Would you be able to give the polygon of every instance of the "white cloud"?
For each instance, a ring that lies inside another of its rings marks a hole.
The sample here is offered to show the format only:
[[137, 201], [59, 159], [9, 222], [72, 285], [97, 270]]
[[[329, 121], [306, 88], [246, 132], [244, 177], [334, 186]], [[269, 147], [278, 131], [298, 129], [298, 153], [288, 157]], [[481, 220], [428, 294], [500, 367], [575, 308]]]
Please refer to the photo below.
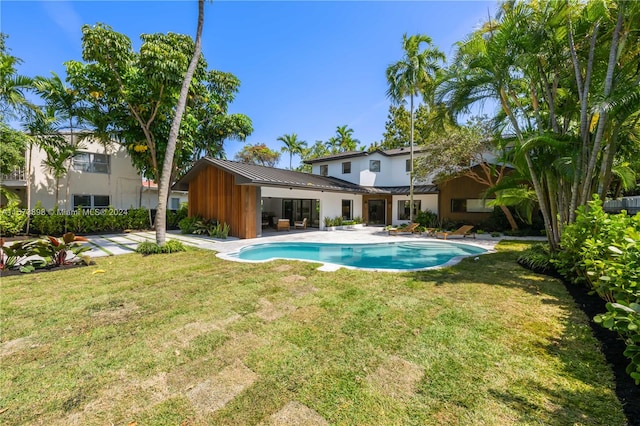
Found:
[[71, 1], [45, 1], [43, 4], [44, 9], [51, 19], [67, 36], [72, 41], [76, 43], [81, 39], [81, 27], [83, 24], [81, 17], [75, 10]]

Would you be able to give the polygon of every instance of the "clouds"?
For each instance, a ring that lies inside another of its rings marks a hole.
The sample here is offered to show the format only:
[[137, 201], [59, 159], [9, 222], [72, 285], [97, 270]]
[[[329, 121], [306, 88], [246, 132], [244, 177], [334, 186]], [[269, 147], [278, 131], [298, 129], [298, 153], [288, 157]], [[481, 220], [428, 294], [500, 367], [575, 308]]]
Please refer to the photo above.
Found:
[[81, 16], [75, 10], [72, 1], [43, 1], [42, 5], [47, 15], [73, 43], [78, 43], [81, 39], [81, 27], [83, 23]]

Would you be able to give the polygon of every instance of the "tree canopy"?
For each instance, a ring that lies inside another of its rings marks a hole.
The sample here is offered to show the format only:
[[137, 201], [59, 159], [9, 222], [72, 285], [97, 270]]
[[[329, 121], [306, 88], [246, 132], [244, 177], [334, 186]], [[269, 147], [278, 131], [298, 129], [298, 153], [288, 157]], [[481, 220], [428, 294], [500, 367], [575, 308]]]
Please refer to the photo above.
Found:
[[571, 0], [566, 2], [508, 1], [502, 3], [498, 15], [459, 43], [455, 59], [438, 91], [436, 101], [444, 101], [453, 115], [469, 112], [471, 108], [490, 100], [497, 103], [499, 110], [492, 116], [497, 134], [511, 144], [512, 161], [529, 180], [536, 193], [550, 243], [554, 250], [558, 247], [563, 226], [574, 221], [576, 208], [587, 203], [593, 193], [607, 194], [621, 152], [638, 145], [640, 110], [640, 57], [639, 40], [640, 6], [638, 2], [597, 0], [585, 2]]
[[[142, 175], [159, 182], [172, 123], [185, 71], [194, 50], [194, 41], [188, 36], [174, 33], [141, 35], [142, 44], [138, 53], [134, 51], [130, 39], [103, 24], [93, 26], [83, 25], [83, 62], [71, 61], [66, 63], [68, 79], [83, 99], [93, 120], [103, 132], [122, 142]], [[228, 139], [244, 140], [252, 131], [251, 119], [241, 114], [227, 114], [228, 108], [239, 88], [239, 80], [231, 74], [215, 70], [207, 70], [206, 60], [200, 55], [189, 89], [185, 112], [179, 128], [171, 177], [171, 181], [198, 157], [203, 155], [224, 156], [223, 142]]]
[[280, 153], [270, 149], [265, 143], [253, 144], [255, 145], [249, 144], [245, 145], [235, 156], [236, 160], [241, 162], [271, 167], [275, 167], [280, 159]]

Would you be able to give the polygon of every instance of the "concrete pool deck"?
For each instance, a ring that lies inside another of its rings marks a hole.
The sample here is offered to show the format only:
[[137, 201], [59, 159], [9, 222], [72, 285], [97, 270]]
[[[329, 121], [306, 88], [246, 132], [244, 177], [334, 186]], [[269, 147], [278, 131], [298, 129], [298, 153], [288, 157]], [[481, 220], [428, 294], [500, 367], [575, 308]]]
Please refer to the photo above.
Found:
[[[391, 235], [381, 227], [365, 227], [357, 229], [329, 231], [322, 231], [313, 229], [276, 232], [267, 232], [261, 237], [250, 239], [242, 239], [230, 238], [225, 240], [212, 238], [207, 236], [191, 235], [182, 234], [178, 231], [167, 231], [167, 239], [172, 239], [180, 241], [186, 245], [220, 253], [230, 253], [251, 245], [274, 242], [282, 242], [351, 243], [355, 244], [412, 241], [435, 241], [435, 238], [417, 234]], [[139, 243], [145, 241], [155, 241], [155, 232], [150, 231], [119, 234], [91, 235], [87, 237], [93, 249], [87, 253], [93, 257], [100, 257], [133, 253]], [[546, 237], [492, 237], [488, 234], [480, 234], [475, 238], [451, 238], [446, 241], [475, 245], [492, 251], [498, 242], [503, 239], [513, 240], [540, 241], [546, 241]]]

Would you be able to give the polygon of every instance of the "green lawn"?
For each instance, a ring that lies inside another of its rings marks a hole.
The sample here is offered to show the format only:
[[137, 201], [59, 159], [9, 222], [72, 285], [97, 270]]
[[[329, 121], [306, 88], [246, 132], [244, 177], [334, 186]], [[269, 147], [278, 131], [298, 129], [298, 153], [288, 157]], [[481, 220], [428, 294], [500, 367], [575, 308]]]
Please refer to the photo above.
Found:
[[613, 377], [581, 311], [576, 308], [561, 282], [521, 269], [513, 259], [526, 244], [500, 243], [499, 252], [438, 271], [400, 274], [341, 270], [335, 273], [317, 272], [315, 264], [281, 261], [262, 264], [226, 263], [205, 250], [145, 257], [135, 254], [99, 259], [94, 267], [3, 278], [1, 284], [0, 419], [1, 424], [126, 425], [276, 424], [438, 425], [443, 424], [579, 424], [624, 425], [625, 419], [613, 389]]

